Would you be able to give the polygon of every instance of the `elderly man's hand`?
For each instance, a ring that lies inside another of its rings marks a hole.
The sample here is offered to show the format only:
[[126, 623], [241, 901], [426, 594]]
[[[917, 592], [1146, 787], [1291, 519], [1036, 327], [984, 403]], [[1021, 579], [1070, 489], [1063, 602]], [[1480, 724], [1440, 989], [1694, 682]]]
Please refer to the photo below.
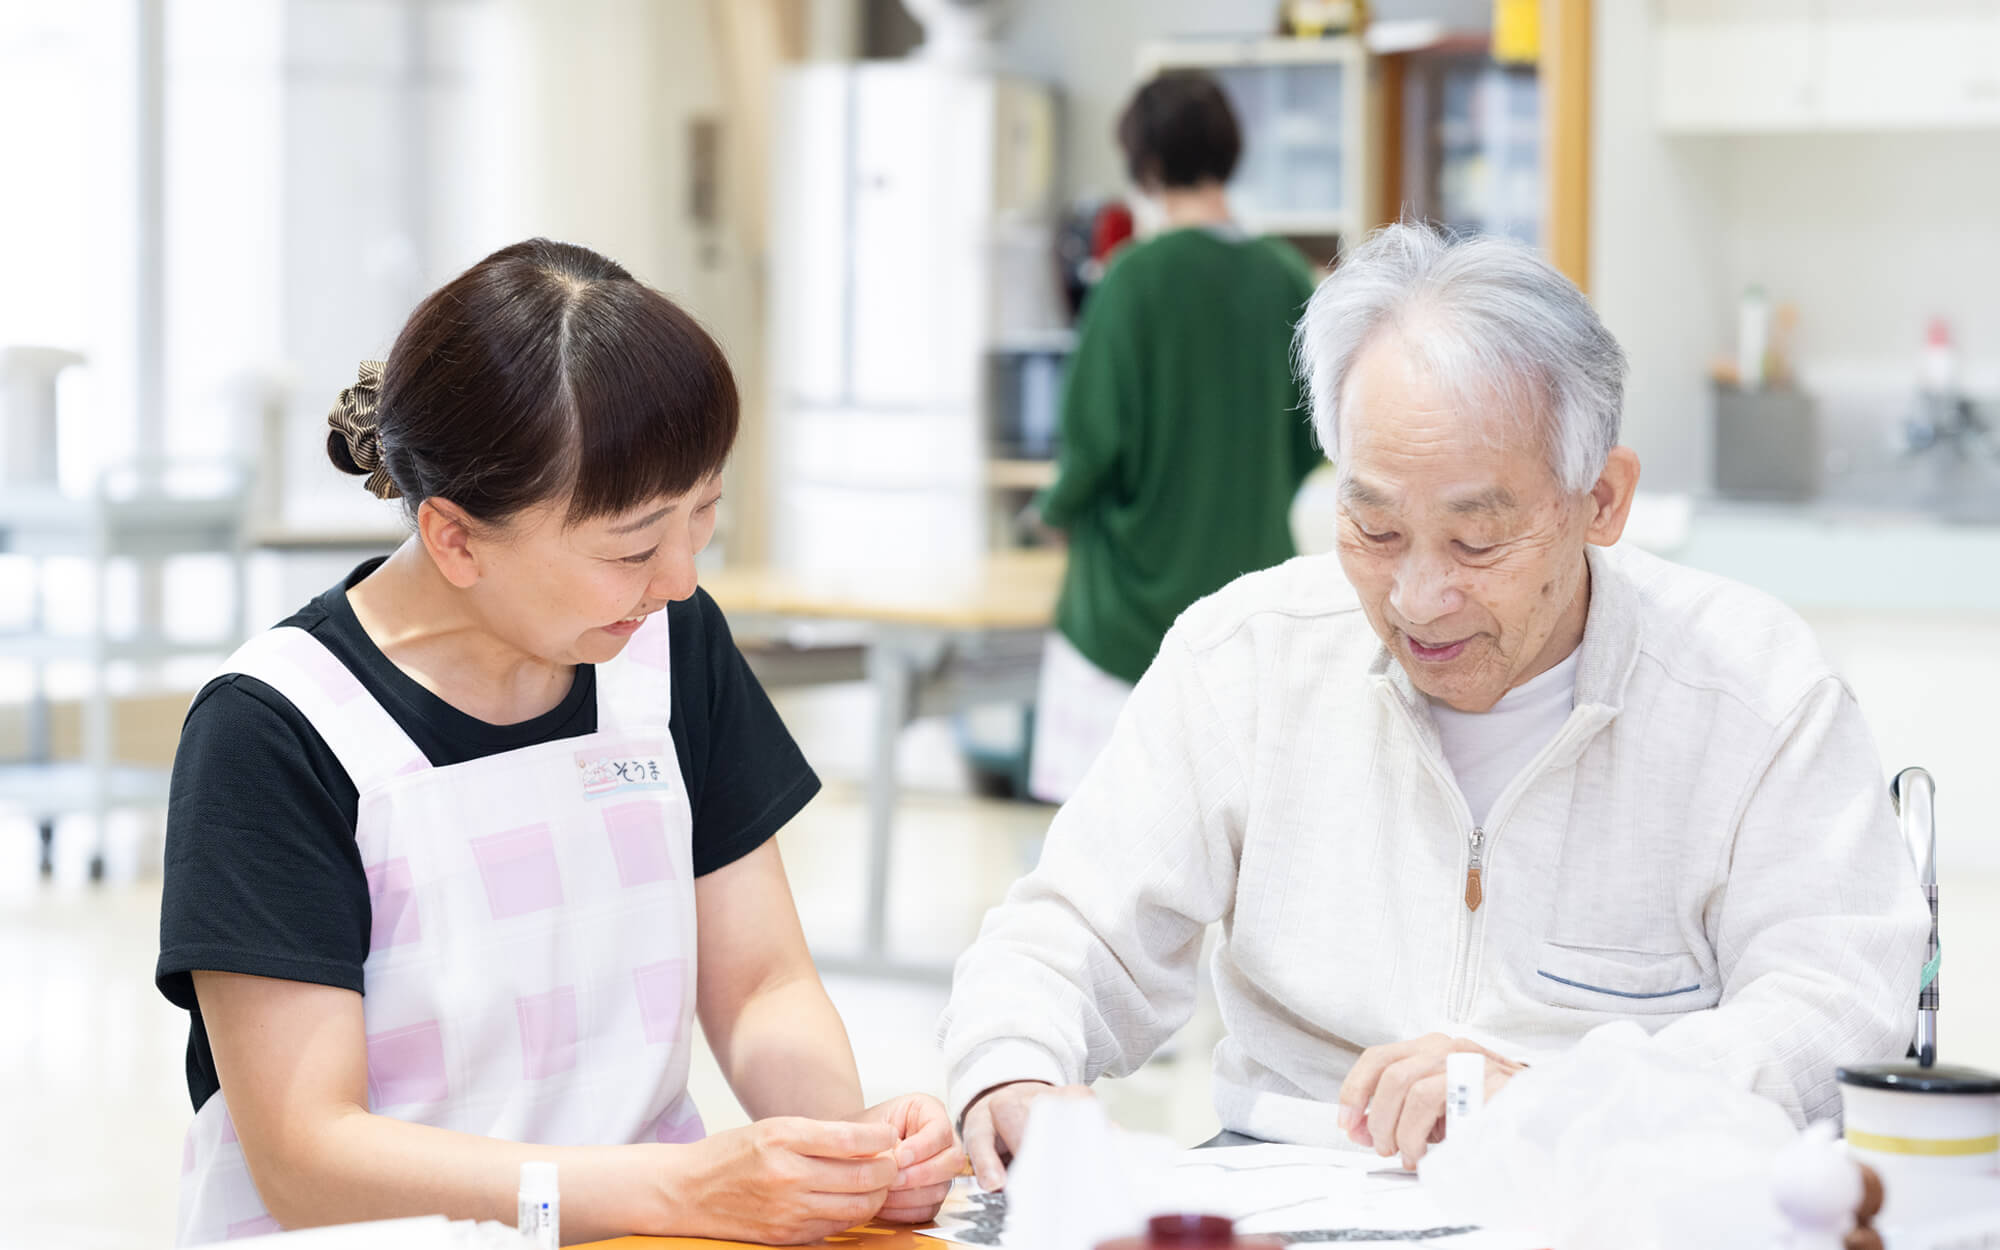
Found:
[[1055, 1086], [1039, 1081], [1019, 1081], [997, 1086], [981, 1094], [967, 1109], [963, 1123], [963, 1141], [978, 1185], [989, 1193], [1004, 1188], [1008, 1167], [1024, 1136], [1031, 1104], [1043, 1096], [1092, 1097], [1087, 1085]]
[[1446, 1055], [1456, 1052], [1476, 1052], [1487, 1056], [1485, 1092], [1490, 1099], [1522, 1065], [1467, 1040], [1436, 1033], [1412, 1040], [1369, 1047], [1361, 1054], [1344, 1081], [1339, 1094], [1338, 1123], [1350, 1140], [1385, 1157], [1400, 1153], [1403, 1166], [1413, 1168], [1431, 1145], [1443, 1139]]

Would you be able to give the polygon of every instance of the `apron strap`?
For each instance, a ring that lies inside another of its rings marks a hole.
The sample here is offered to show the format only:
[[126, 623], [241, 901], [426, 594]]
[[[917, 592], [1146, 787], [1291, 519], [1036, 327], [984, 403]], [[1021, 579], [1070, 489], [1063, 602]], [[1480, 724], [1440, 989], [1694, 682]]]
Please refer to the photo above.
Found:
[[651, 614], [614, 660], [597, 666], [596, 675], [599, 732], [666, 733], [672, 711], [668, 613], [664, 608]]
[[326, 741], [360, 793], [365, 793], [396, 776], [429, 768], [431, 764], [396, 721], [367, 690], [360, 680], [312, 634], [295, 626], [273, 628], [248, 640], [225, 664], [217, 676], [239, 673], [263, 681], [289, 700]]

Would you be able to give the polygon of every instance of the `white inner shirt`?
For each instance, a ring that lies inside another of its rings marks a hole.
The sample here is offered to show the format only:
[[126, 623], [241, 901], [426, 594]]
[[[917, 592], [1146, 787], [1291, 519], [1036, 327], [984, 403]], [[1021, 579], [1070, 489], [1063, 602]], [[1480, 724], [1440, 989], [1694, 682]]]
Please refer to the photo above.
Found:
[[1558, 733], [1573, 707], [1578, 652], [1574, 651], [1557, 665], [1504, 695], [1490, 710], [1482, 713], [1462, 713], [1435, 699], [1429, 701], [1444, 755], [1456, 778], [1476, 823], [1483, 826], [1502, 791]]

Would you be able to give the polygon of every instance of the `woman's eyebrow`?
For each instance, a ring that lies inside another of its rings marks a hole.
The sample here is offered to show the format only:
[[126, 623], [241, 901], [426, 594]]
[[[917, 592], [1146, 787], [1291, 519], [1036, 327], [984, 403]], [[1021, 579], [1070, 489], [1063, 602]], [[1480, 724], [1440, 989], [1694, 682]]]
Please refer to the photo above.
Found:
[[615, 525], [611, 527], [611, 532], [617, 534], [627, 534], [651, 525], [673, 512], [677, 505], [669, 505], [637, 520], [623, 525]]

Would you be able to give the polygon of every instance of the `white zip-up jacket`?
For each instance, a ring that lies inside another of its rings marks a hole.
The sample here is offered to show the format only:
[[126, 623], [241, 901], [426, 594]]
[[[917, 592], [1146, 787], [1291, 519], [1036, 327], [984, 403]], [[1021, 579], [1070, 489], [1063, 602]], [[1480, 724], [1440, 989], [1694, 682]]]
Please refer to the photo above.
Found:
[[[1929, 918], [1892, 814], [1885, 773], [1858, 706], [1798, 616], [1765, 594], [1628, 549], [1590, 549], [1592, 590], [1570, 717], [1477, 827], [1441, 753], [1427, 703], [1381, 646], [1332, 556], [1303, 557], [1239, 580], [1185, 612], [1138, 686], [1103, 756], [1053, 822], [1037, 870], [1016, 884], [960, 960], [941, 1030], [955, 1118], [979, 1092], [1017, 1078], [1070, 1084], [1133, 1071], [1192, 1014], [1204, 927], [1221, 921], [1212, 974], [1225, 1035], [1214, 1055], [1214, 1095], [1222, 1127], [1268, 1140], [1334, 1145], [1337, 1089], [1362, 1048], [1438, 1032], [1469, 1037], [1520, 1060], [1544, 1059], [1609, 1021], [1636, 1020], [1662, 1049], [1780, 1102], [1797, 1121], [1836, 1112], [1835, 1065], [1900, 1057], [1911, 1036]], [[1481, 868], [1480, 906], [1468, 908], [1467, 872]]]

